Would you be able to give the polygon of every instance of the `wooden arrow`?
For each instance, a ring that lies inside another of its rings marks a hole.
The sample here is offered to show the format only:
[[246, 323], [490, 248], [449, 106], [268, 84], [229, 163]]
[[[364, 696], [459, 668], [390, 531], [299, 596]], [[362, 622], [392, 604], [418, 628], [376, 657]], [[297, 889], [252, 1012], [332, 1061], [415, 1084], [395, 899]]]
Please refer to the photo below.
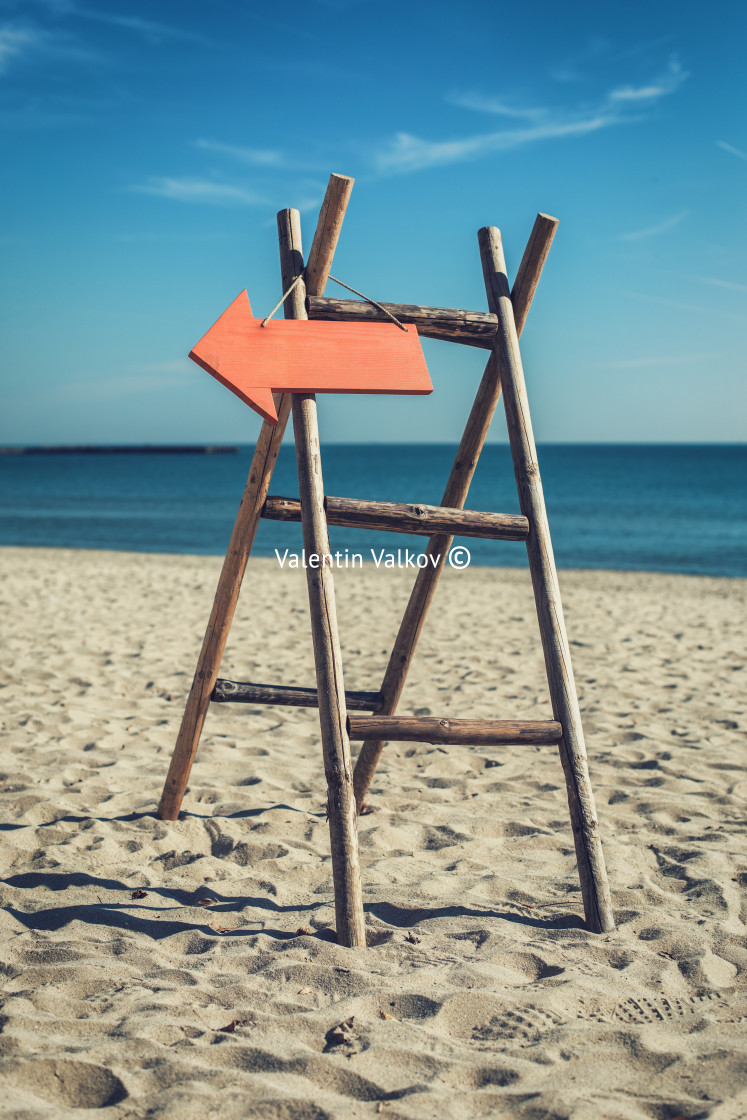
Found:
[[432, 386], [416, 328], [411, 325], [406, 332], [396, 325], [374, 322], [356, 323], [298, 320], [270, 320], [263, 326], [262, 321], [253, 317], [247, 293], [245, 289], [190, 352], [189, 357], [273, 425], [278, 422], [272, 392], [374, 394], [429, 394]]

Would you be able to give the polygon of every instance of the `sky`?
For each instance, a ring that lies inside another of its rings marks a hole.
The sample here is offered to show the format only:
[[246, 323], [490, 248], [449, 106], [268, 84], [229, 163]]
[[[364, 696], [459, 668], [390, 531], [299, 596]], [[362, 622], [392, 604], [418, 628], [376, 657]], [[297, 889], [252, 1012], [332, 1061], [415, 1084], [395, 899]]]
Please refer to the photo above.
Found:
[[[487, 310], [476, 232], [484, 224], [500, 227], [511, 280], [538, 210], [561, 221], [521, 342], [536, 439], [547, 442], [712, 442], [744, 440], [747, 421], [745, 362], [747, 126], [744, 72], [745, 6], [737, 3], [545, 3], [289, 0], [282, 5], [234, 1], [0, 0], [0, 127], [3, 133], [0, 228], [3, 359], [0, 375], [0, 444], [143, 443], [252, 443], [261, 423], [252, 411], [185, 357], [192, 346], [244, 287], [256, 314], [267, 314], [280, 295], [275, 214], [286, 206], [299, 208], [307, 251], [330, 172], [356, 177], [333, 269], [334, 275], [378, 300]], [[458, 441], [488, 355], [467, 347], [425, 340], [424, 349], [435, 388], [431, 397], [319, 397], [321, 439], [331, 442]], [[505, 420], [497, 413], [490, 439], [505, 440]], [[331, 283], [326, 295], [348, 295]]]

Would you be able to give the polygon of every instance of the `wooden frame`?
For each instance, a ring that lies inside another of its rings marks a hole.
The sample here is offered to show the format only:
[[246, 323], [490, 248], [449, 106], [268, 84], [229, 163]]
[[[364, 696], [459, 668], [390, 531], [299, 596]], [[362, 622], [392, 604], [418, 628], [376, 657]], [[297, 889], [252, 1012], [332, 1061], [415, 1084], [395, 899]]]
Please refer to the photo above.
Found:
[[[389, 304], [383, 306], [425, 335], [492, 349], [439, 507], [324, 497], [315, 396], [311, 393], [273, 394], [278, 425], [263, 424], [231, 539], [158, 811], [162, 819], [177, 819], [210, 701], [318, 706], [326, 777], [338, 941], [347, 946], [365, 945], [356, 820], [387, 739], [473, 744], [504, 743], [557, 744], [564, 770], [587, 927], [597, 933], [615, 928], [597, 821], [518, 344], [557, 225], [556, 219], [539, 213], [510, 293], [498, 229], [480, 229], [478, 237], [490, 313]], [[260, 515], [271, 519], [301, 521], [305, 550], [323, 557], [329, 554], [328, 523], [428, 535], [429, 564], [419, 570], [379, 692], [345, 692], [336, 618], [332, 564], [306, 568], [317, 680], [317, 690], [217, 680], [220, 663]], [[401, 718], [395, 715], [414, 651], [455, 533], [526, 543], [554, 718], [550, 721], [505, 721]], [[353, 181], [333, 174], [330, 179], [304, 273], [298, 211], [280, 211], [278, 222], [283, 292], [303, 273], [285, 302], [285, 318], [366, 321], [387, 317], [367, 303], [323, 298]], [[502, 390], [522, 516], [464, 511], [465, 501]], [[270, 480], [291, 410], [296, 444], [300, 499], [268, 497]], [[350, 739], [363, 740], [353, 773], [350, 760]]]

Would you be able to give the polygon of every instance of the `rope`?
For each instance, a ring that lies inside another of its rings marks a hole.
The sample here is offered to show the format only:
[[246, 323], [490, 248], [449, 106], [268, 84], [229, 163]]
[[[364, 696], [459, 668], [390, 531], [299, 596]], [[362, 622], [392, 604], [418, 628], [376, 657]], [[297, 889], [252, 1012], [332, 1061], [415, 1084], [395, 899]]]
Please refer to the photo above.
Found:
[[398, 326], [402, 330], [407, 332], [408, 328], [404, 325], [385, 307], [381, 304], [334, 277], [330, 273], [329, 279], [357, 295], [374, 306], [382, 312]]
[[[402, 330], [407, 333], [408, 328], [403, 324], [383, 305], [329, 274], [329, 279], [340, 286], [352, 292], [377, 308], [390, 319]], [[305, 276], [305, 272], [301, 272], [295, 279], [272, 310], [260, 324], [263, 328], [281, 306], [297, 285]]]
[[294, 280], [278, 302], [272, 310], [260, 324], [263, 328], [266, 324], [280, 307], [296, 286], [304, 277], [304, 272], [301, 272]]

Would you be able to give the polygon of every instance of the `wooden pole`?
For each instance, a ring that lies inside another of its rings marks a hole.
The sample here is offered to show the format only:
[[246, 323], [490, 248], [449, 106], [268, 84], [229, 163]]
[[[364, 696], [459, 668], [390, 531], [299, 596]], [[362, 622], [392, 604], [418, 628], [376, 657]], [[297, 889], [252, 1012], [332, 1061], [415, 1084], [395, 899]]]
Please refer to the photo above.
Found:
[[478, 235], [486, 289], [490, 308], [500, 318], [494, 353], [499, 365], [511, 451], [522, 513], [528, 518], [530, 525], [527, 550], [554, 717], [564, 728], [559, 750], [565, 776], [580, 880], [588, 928], [596, 933], [614, 929], [611, 900], [588, 769], [584, 739], [562, 606], [530, 416], [518, 340], [499, 230], [490, 226], [480, 230]]
[[[290, 394], [284, 394], [275, 398], [278, 421], [276, 426], [263, 423], [221, 572], [208, 624], [157, 813], [161, 819], [176, 820], [180, 810], [228, 636], [245, 570], [291, 409]], [[306, 287], [314, 296], [323, 294], [354, 179], [332, 174], [321, 210], [308, 267], [313, 270], [314, 282]]]
[[[337, 625], [332, 562], [324, 506], [324, 495], [316, 400], [315, 395], [294, 393], [291, 398], [298, 473], [303, 541], [307, 556], [317, 555], [320, 559], [319, 567], [307, 566], [307, 582], [316, 673], [321, 734], [328, 797], [327, 804], [333, 871], [337, 940], [346, 947], [365, 947], [366, 942], [359, 863], [356, 808], [354, 794], [341, 652]], [[300, 216], [296, 210], [280, 211], [278, 219], [282, 260], [299, 269], [296, 258], [300, 250]], [[303, 282], [294, 289], [293, 318], [307, 319]], [[289, 282], [294, 278], [285, 264]]]
[[[431, 538], [425, 552], [429, 559], [429, 566], [421, 570], [418, 574], [392, 650], [381, 689], [386, 701], [379, 710], [382, 715], [393, 715], [400, 698], [417, 642], [454, 537], [439, 534]], [[441, 505], [460, 509], [464, 507], [469, 488], [501, 391], [500, 375], [495, 357], [491, 354], [476, 395], [445, 490]], [[517, 331], [521, 333], [558, 224], [556, 219], [540, 213], [536, 219], [520, 265], [511, 298], [517, 308]], [[356, 800], [359, 812], [362, 807], [385, 742], [369, 738], [361, 746], [354, 772]], [[430, 563], [431, 557], [441, 556], [440, 562]]]
[[305, 286], [307, 296], [322, 296], [331, 270], [335, 251], [354, 182], [353, 178], [333, 173], [330, 177], [320, 212], [306, 267]]

